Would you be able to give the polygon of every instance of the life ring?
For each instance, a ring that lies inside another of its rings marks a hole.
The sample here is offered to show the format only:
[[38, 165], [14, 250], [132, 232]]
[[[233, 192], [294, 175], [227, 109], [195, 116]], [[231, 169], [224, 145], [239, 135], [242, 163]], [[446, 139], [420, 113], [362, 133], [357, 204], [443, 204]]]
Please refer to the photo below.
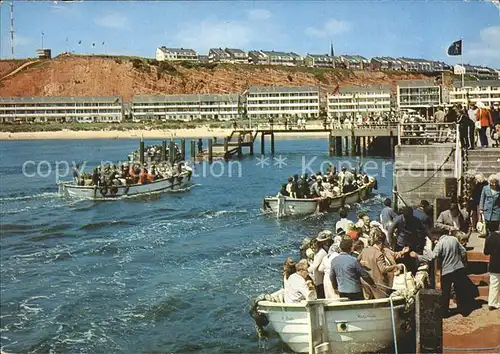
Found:
[[102, 186], [104, 187], [100, 188], [100, 193], [104, 198], [108, 192], [108, 190], [107, 186]]

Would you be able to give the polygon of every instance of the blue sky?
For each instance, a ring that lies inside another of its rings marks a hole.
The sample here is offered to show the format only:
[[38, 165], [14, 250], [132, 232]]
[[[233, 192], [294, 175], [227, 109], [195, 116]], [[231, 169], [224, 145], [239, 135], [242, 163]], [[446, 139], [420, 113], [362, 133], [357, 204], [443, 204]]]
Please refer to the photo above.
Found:
[[[52, 49], [56, 55], [68, 49], [80, 53], [106, 53], [153, 57], [157, 46], [166, 46], [192, 48], [205, 55], [211, 47], [235, 47], [247, 50], [257, 49], [291, 51], [301, 54], [312, 53], [328, 53], [332, 39], [336, 54], [358, 54], [368, 57], [381, 55], [415, 57], [443, 60], [451, 64], [459, 63], [459, 57], [446, 57], [446, 49], [454, 40], [464, 37], [464, 62], [500, 67], [500, 12], [492, 3], [484, 1], [437, 0], [433, 1], [406, 0], [392, 1], [281, 1], [135, 1], [83, 1], [70, 3], [58, 1], [14, 1], [15, 27], [15, 58], [32, 57], [41, 45], [41, 32], [44, 32], [44, 46]], [[9, 26], [9, 5], [4, 1], [1, 10], [2, 59], [10, 56]]]

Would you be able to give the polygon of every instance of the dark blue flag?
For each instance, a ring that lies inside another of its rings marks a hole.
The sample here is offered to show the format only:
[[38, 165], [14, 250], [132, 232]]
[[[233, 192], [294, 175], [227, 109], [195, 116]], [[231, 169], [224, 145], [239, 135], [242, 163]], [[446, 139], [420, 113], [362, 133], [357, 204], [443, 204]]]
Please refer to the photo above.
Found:
[[448, 49], [448, 55], [453, 56], [462, 55], [462, 40], [458, 40], [458, 41], [453, 42], [451, 46]]

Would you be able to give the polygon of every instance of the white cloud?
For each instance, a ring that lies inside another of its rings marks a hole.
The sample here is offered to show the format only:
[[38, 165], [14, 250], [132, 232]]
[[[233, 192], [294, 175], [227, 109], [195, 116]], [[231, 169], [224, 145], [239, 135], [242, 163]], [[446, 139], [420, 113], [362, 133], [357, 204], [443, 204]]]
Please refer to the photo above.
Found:
[[110, 13], [94, 19], [94, 23], [101, 27], [119, 29], [123, 29], [127, 27], [129, 22], [127, 18], [123, 15], [118, 13]]
[[493, 26], [482, 29], [480, 32], [479, 41], [477, 42], [469, 44], [469, 50], [467, 47], [467, 43], [464, 43], [464, 60], [471, 63], [492, 66], [496, 68], [500, 68], [500, 26]]
[[272, 13], [265, 9], [252, 9], [247, 12], [247, 18], [251, 21], [262, 21], [270, 19]]
[[306, 33], [308, 36], [317, 37], [321, 38], [328, 37], [340, 34], [347, 32], [351, 29], [351, 24], [346, 21], [334, 19], [329, 19], [323, 26], [319, 27], [310, 27], [306, 28]]
[[[206, 52], [211, 48], [226, 47], [230, 47], [246, 49], [254, 45], [258, 42], [260, 44], [265, 43], [276, 44], [279, 32], [271, 29], [272, 24], [267, 24], [256, 27], [251, 22], [245, 21], [224, 21], [210, 19], [212, 20], [206, 20], [182, 24], [175, 36], [169, 37], [167, 32], [167, 42], [169, 46], [174, 46], [194, 49], [200, 52]], [[270, 35], [263, 36], [262, 33], [274, 33]]]

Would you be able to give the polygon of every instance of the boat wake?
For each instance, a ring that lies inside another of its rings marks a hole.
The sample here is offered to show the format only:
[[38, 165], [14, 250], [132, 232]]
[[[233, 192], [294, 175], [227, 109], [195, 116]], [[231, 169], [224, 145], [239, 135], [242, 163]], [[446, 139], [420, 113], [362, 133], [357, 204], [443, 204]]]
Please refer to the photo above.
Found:
[[60, 198], [61, 196], [59, 193], [55, 192], [45, 192], [47, 193], [34, 194], [36, 195], [20, 196], [6, 197], [0, 198], [0, 202], [7, 201], [13, 201], [30, 200], [34, 199], [51, 198]]
[[201, 213], [200, 216], [201, 217], [210, 218], [219, 217], [225, 215], [242, 214], [246, 214], [249, 212], [246, 210], [222, 210], [218, 211], [206, 211]]

